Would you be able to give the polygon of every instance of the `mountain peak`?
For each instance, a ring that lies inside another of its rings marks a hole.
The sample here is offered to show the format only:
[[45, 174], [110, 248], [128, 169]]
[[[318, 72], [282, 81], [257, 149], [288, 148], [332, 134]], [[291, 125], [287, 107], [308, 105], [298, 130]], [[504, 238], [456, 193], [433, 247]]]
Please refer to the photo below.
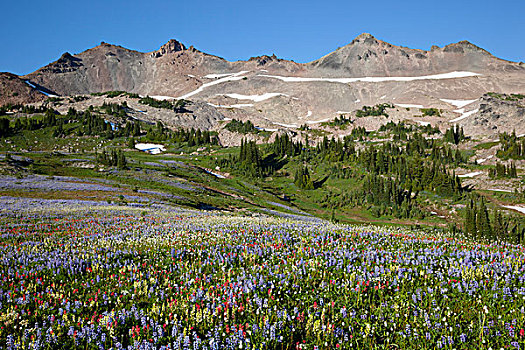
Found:
[[372, 44], [376, 44], [378, 41], [374, 36], [369, 33], [363, 33], [359, 35], [351, 42], [351, 46], [353, 44], [359, 43]]
[[152, 56], [156, 58], [160, 57], [166, 54], [182, 51], [186, 50], [186, 47], [180, 42], [174, 39], [170, 39], [167, 43], [161, 46], [160, 49], [152, 53]]
[[466, 40], [465, 40], [454, 43], [445, 46], [443, 49], [446, 52], [464, 52], [464, 50], [468, 50], [480, 52], [486, 54], [491, 55], [489, 52]]

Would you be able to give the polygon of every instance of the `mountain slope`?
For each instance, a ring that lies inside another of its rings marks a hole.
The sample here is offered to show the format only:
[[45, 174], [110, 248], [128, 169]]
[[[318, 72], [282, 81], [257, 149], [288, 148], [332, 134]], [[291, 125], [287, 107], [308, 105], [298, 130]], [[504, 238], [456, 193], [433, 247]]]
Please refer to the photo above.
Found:
[[381, 41], [368, 34], [362, 34], [346, 46], [310, 63], [301, 64], [271, 56], [254, 57], [246, 61], [229, 62], [219, 57], [206, 54], [192, 47], [187, 48], [177, 40], [171, 40], [155, 52], [143, 53], [104, 43], [94, 48], [75, 55], [66, 53], [58, 60], [22, 78], [61, 95], [82, 94], [112, 90], [120, 90], [164, 98], [183, 98], [209, 103], [226, 116], [241, 116], [246, 119], [266, 121], [268, 125], [286, 125], [290, 127], [332, 119], [341, 114], [347, 114], [364, 106], [387, 102], [403, 106], [414, 106], [443, 109], [445, 113], [439, 122], [445, 124], [461, 115], [453, 104], [447, 103], [442, 99], [473, 100], [490, 91], [505, 93], [520, 93], [525, 91], [525, 65], [498, 59], [486, 51], [466, 41], [448, 45], [442, 48], [434, 47], [428, 51], [405, 48]]
[[0, 75], [0, 106], [7, 104], [19, 104], [39, 102], [45, 99], [46, 97], [43, 93], [28, 84], [22, 79], [12, 73], [2, 72]]

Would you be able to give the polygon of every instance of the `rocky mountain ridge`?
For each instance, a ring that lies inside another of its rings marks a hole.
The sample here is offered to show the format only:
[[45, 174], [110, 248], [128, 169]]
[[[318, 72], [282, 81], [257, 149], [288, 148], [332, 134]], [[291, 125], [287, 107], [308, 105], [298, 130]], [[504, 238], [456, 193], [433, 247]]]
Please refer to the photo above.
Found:
[[[342, 114], [350, 114], [364, 106], [388, 102], [402, 108], [412, 108], [415, 115], [421, 108], [435, 108], [444, 110], [447, 116], [441, 122], [446, 123], [458, 119], [459, 124], [466, 122], [464, 115], [456, 105], [462, 101], [474, 100], [491, 91], [502, 93], [519, 93], [525, 91], [525, 68], [524, 64], [501, 60], [466, 40], [442, 47], [434, 46], [428, 51], [392, 45], [367, 34], [362, 34], [343, 47], [317, 60], [304, 64], [265, 55], [242, 61], [230, 62], [222, 58], [204, 53], [192, 47], [188, 47], [176, 40], [171, 40], [156, 51], [144, 53], [105, 43], [75, 55], [65, 53], [56, 61], [21, 78], [33, 85], [57, 95], [64, 96], [116, 90], [121, 90], [163, 99], [183, 98], [206, 103], [227, 117], [235, 115], [244, 119], [265, 120], [270, 124], [292, 128], [305, 124], [314, 125]], [[451, 103], [443, 100], [460, 101]]]

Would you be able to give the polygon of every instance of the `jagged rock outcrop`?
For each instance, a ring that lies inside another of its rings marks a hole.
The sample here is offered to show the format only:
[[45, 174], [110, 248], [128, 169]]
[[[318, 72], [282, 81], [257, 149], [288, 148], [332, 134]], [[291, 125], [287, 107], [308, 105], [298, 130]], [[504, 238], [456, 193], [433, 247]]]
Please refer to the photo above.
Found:
[[167, 54], [174, 53], [179, 51], [186, 50], [186, 48], [183, 44], [176, 40], [175, 39], [171, 39], [165, 44], [157, 51], [151, 53], [151, 57], [158, 58]]

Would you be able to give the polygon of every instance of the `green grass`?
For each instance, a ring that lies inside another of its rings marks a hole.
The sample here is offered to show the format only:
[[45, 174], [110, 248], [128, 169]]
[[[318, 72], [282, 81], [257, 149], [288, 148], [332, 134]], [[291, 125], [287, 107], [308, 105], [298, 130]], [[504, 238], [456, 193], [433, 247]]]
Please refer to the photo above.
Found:
[[499, 141], [490, 141], [492, 142], [488, 142], [480, 143], [474, 146], [474, 149], [477, 150], [486, 150], [498, 145], [499, 143]]

